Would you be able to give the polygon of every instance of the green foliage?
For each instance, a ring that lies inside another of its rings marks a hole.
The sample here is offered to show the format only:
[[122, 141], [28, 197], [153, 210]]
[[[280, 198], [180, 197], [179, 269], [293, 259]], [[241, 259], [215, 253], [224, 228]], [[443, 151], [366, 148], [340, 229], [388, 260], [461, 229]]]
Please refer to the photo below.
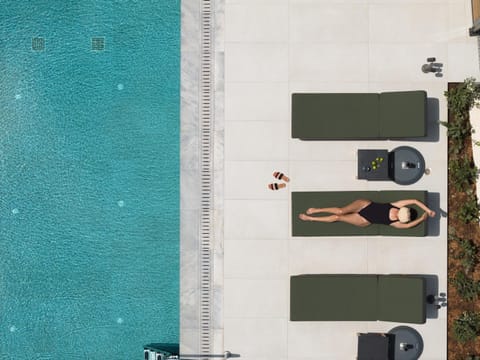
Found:
[[470, 189], [466, 191], [468, 196], [467, 200], [462, 203], [457, 213], [458, 218], [465, 223], [470, 223], [479, 220], [479, 209], [476, 197], [472, 190]]
[[447, 98], [448, 106], [456, 120], [461, 123], [464, 123], [468, 118], [468, 114], [469, 112], [480, 98], [480, 91], [479, 87], [475, 83], [475, 78], [466, 78], [464, 82], [456, 87], [449, 90], [444, 93]]
[[467, 360], [480, 360], [480, 355], [469, 355], [464, 359]]
[[480, 283], [466, 276], [463, 271], [459, 271], [451, 281], [452, 285], [456, 288], [457, 293], [464, 299], [469, 301], [477, 299], [480, 292]]
[[441, 122], [441, 124], [447, 127], [447, 135], [452, 141], [449, 148], [449, 152], [456, 155], [461, 153], [464, 148], [464, 141], [467, 136], [471, 135], [472, 131], [471, 125], [469, 121], [454, 121], [452, 122]]
[[457, 191], [462, 191], [467, 189], [470, 185], [474, 184], [477, 178], [478, 174], [478, 169], [469, 159], [465, 158], [457, 159], [449, 161], [449, 172], [452, 181]]
[[[440, 122], [446, 127], [449, 140], [449, 154], [454, 157], [449, 163], [449, 180], [457, 192], [464, 192], [468, 196], [459, 205], [455, 216], [464, 223], [478, 222], [480, 214], [480, 208], [473, 188], [478, 175], [478, 170], [471, 160], [466, 160], [463, 154], [467, 141], [473, 132], [469, 117], [469, 111], [480, 102], [480, 87], [476, 85], [474, 78], [468, 78], [461, 84], [445, 92], [449, 111], [451, 115], [448, 122]], [[480, 281], [476, 281], [468, 276], [479, 263], [479, 248], [472, 240], [459, 238], [453, 230], [449, 230], [449, 240], [457, 241], [458, 249], [454, 255], [456, 259], [460, 260], [463, 270], [456, 273], [454, 277], [449, 279], [449, 283], [454, 286], [459, 296], [467, 301], [474, 302], [480, 297]], [[457, 341], [464, 342], [475, 340], [480, 334], [480, 313], [465, 310], [453, 323], [453, 334]], [[480, 355], [469, 355], [463, 360], [480, 360]], [[474, 144], [480, 146], [480, 141]]]
[[459, 246], [459, 251], [454, 257], [459, 260], [464, 268], [466, 273], [473, 271], [478, 263], [478, 248], [472, 240], [467, 239], [455, 238]]
[[447, 135], [452, 141], [449, 148], [450, 153], [457, 154], [462, 153], [464, 146], [464, 141], [467, 136], [471, 135], [472, 131], [472, 127], [469, 120], [469, 111], [480, 99], [480, 88], [475, 83], [475, 78], [467, 78], [464, 82], [456, 87], [449, 90], [444, 93], [447, 99], [448, 107], [454, 120], [447, 122], [441, 122], [441, 124], [447, 127]]
[[459, 121], [447, 122], [443, 121], [440, 123], [446, 127], [447, 127], [447, 133], [448, 137], [455, 141], [459, 141], [464, 139], [466, 136], [471, 135], [472, 131], [472, 126], [471, 128], [470, 122], [464, 121]]
[[459, 238], [456, 233], [456, 232], [455, 228], [451, 227], [448, 227], [448, 240], [458, 240]]
[[460, 317], [454, 320], [453, 328], [453, 332], [456, 339], [461, 342], [465, 342], [473, 340], [478, 336], [480, 329], [480, 314], [473, 312], [467, 311], [462, 313]]
[[479, 249], [477, 245], [471, 240], [467, 239], [463, 239], [455, 235], [452, 231], [448, 236], [449, 241], [456, 241], [458, 245], [458, 249], [457, 253], [453, 257], [456, 259], [460, 260], [461, 263], [467, 274], [474, 270], [478, 263], [478, 253]]

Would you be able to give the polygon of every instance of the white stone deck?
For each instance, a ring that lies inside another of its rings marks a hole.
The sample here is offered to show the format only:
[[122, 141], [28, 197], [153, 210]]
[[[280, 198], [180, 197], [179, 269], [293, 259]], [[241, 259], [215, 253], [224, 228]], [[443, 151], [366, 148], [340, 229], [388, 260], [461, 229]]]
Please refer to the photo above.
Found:
[[[314, 359], [343, 360], [356, 358], [356, 332], [387, 331], [399, 324], [383, 322], [289, 322], [289, 275], [306, 273], [380, 273], [428, 274], [438, 276], [439, 292], [447, 292], [447, 150], [445, 129], [436, 123], [446, 119], [447, 113], [443, 94], [449, 81], [460, 81], [469, 76], [480, 77], [477, 39], [468, 37], [468, 29], [471, 25], [470, 0], [366, 0], [346, 1], [324, 0], [226, 0], [224, 23], [220, 13], [217, 19], [217, 46], [224, 47], [225, 56], [224, 214], [223, 337], [224, 348], [241, 355], [243, 360]], [[429, 99], [429, 141], [301, 141], [290, 137], [290, 96], [292, 92], [371, 92], [426, 89]], [[357, 237], [335, 238], [322, 237], [304, 238], [291, 236], [290, 191], [373, 190], [379, 189], [404, 189], [427, 190], [433, 194], [433, 208], [438, 212], [437, 232], [424, 238]], [[401, 186], [391, 182], [369, 182], [356, 179], [356, 151], [360, 148], [382, 148], [390, 150], [399, 145], [411, 145], [421, 151], [432, 173], [411, 186]], [[442, 308], [435, 318], [429, 318], [425, 325], [414, 325], [424, 339], [423, 360], [446, 360], [446, 309]], [[274, 170], [284, 171], [292, 179], [287, 188], [276, 192], [266, 189]], [[443, 66], [443, 77], [422, 73], [420, 69], [426, 58], [434, 56]]]

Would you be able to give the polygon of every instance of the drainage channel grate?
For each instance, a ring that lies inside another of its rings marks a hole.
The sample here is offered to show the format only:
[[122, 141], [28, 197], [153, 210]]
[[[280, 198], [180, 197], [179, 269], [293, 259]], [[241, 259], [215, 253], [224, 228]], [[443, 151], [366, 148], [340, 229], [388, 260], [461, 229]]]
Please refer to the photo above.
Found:
[[105, 48], [105, 38], [103, 37], [92, 37], [91, 40], [91, 49], [94, 51], [103, 51]]
[[45, 39], [42, 37], [33, 37], [32, 40], [32, 50], [35, 51], [44, 51], [45, 49]]
[[213, 50], [212, 31], [213, 25], [212, 0], [202, 0], [201, 5], [201, 66], [200, 89], [200, 119], [201, 123], [200, 144], [201, 170], [201, 207], [200, 230], [200, 342], [200, 352], [206, 360], [211, 353], [212, 311], [211, 307], [212, 297], [212, 230], [212, 181], [213, 177], [212, 152], [213, 120], [213, 63], [212, 58]]

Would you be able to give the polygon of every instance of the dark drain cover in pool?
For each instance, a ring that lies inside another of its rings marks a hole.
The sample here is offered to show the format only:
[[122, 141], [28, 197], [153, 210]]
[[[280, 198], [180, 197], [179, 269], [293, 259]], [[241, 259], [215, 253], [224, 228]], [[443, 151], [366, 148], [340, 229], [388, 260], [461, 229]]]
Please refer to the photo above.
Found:
[[45, 39], [41, 37], [36, 37], [32, 38], [32, 50], [37, 51], [41, 51], [45, 50]]
[[103, 51], [105, 48], [105, 38], [103, 37], [92, 37], [91, 42], [92, 50], [97, 51]]

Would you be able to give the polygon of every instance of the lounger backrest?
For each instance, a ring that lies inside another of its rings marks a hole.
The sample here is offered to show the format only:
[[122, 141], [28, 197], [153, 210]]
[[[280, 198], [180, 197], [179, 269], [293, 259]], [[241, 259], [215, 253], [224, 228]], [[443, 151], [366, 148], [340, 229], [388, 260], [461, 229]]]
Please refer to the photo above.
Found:
[[379, 95], [380, 107], [380, 123], [379, 134], [380, 138], [397, 138], [420, 137], [426, 136], [427, 97], [426, 91], [406, 91], [404, 92], [384, 92]]
[[402, 322], [422, 324], [426, 322], [426, 290], [425, 279], [421, 277], [406, 276], [398, 275], [379, 275], [378, 280], [377, 298], [378, 308], [378, 320], [383, 321]]

